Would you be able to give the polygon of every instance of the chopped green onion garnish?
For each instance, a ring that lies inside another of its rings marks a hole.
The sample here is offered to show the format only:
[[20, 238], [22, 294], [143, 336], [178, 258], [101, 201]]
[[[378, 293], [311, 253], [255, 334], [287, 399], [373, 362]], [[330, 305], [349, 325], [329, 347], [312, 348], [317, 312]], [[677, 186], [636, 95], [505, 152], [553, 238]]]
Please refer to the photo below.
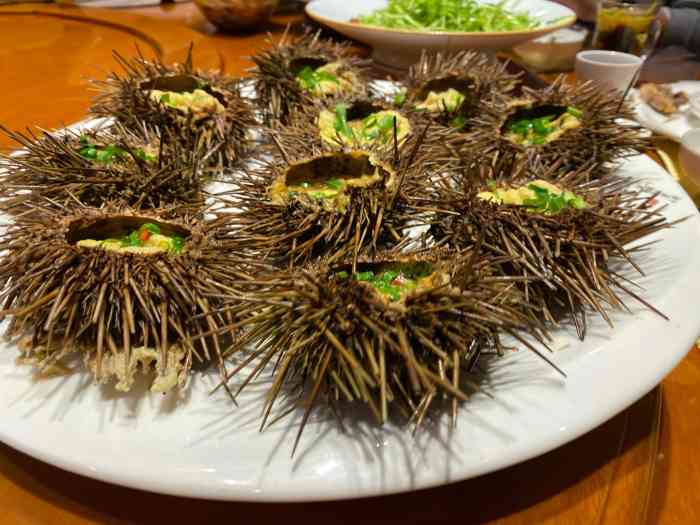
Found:
[[144, 223], [140, 228], [140, 230], [146, 230], [152, 233], [156, 234], [160, 234], [161, 230], [160, 229], [156, 224], [150, 223]]
[[185, 242], [183, 238], [179, 236], [173, 236], [171, 239], [171, 243], [173, 250], [175, 253], [179, 253], [183, 250], [184, 246], [184, 242]]
[[336, 131], [340, 134], [345, 136], [350, 139], [354, 139], [354, 135], [352, 130], [349, 125], [347, 119], [347, 107], [343, 104], [338, 104], [335, 108], [335, 114], [334, 127]]
[[330, 179], [324, 184], [329, 188], [335, 190], [341, 190], [343, 187], [343, 182], [339, 179]]
[[326, 71], [313, 70], [310, 66], [304, 66], [296, 76], [304, 89], [311, 90], [315, 89], [320, 82], [327, 81], [339, 84], [339, 79], [334, 75]]
[[550, 191], [535, 184], [530, 184], [526, 187], [535, 193], [535, 197], [527, 199], [523, 202], [524, 206], [538, 212], [549, 214], [555, 214], [566, 208], [582, 209], [587, 206], [584, 199], [571, 192], [567, 191], [557, 194]]
[[460, 130], [464, 128], [466, 124], [466, 117], [462, 115], [457, 115], [450, 120], [450, 127], [454, 128], [455, 129]]

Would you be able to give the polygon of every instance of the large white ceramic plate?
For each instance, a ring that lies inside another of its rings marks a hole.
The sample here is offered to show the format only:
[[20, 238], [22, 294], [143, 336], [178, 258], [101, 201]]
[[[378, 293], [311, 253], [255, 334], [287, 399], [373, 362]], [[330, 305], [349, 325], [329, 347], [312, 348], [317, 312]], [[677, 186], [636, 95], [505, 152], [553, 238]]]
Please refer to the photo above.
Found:
[[[361, 15], [368, 14], [387, 5], [387, 0], [313, 0], [306, 7], [307, 14], [313, 19], [343, 34], [373, 47], [373, 57], [378, 64], [393, 68], [405, 68], [414, 63], [422, 50], [434, 52], [441, 51], [455, 51], [464, 49], [497, 50], [509, 49], [519, 44], [573, 24], [576, 19], [575, 13], [570, 9], [560, 4], [546, 0], [515, 0], [507, 2], [507, 6], [515, 10], [528, 12], [543, 22], [539, 27], [527, 30], [502, 32], [425, 32], [368, 26], [350, 21]], [[482, 3], [498, 3], [502, 0], [477, 0]]]
[[15, 364], [16, 349], [4, 344], [0, 349], [0, 440], [35, 457], [73, 472], [113, 483], [175, 495], [230, 500], [300, 501], [346, 498], [393, 493], [448, 483], [503, 468], [546, 452], [573, 439], [607, 420], [649, 391], [682, 359], [700, 331], [700, 317], [695, 306], [700, 293], [700, 218], [690, 199], [670, 176], [647, 157], [641, 156], [628, 159], [619, 172], [658, 194], [669, 220], [689, 219], [655, 236], [657, 241], [640, 260], [648, 275], [639, 278], [639, 293], [671, 318], [668, 322], [630, 301], [631, 313], [614, 315], [615, 330], [598, 321], [591, 324], [586, 342], [580, 343], [570, 329], [558, 332], [553, 359], [569, 376], [565, 381], [524, 349], [493, 363], [486, 395], [477, 395], [460, 410], [457, 428], [451, 432], [442, 419], [428, 425], [414, 437], [408, 429], [393, 427], [377, 428], [364, 418], [346, 422], [345, 433], [331, 420], [315, 419], [307, 426], [294, 459], [290, 455], [300, 416], [293, 416], [261, 434], [257, 431], [266, 382], [257, 383], [234, 407], [224, 394], [208, 394], [217, 381], [216, 374], [195, 375], [191, 388], [183, 397], [150, 395], [141, 387], [126, 395], [92, 384], [88, 375], [78, 373], [46, 379], [34, 379], [29, 368]]
[[[700, 127], [700, 119], [691, 112], [687, 104], [681, 107], [679, 111], [675, 114], [670, 116], [664, 115], [656, 111], [641, 99], [637, 90], [634, 90], [634, 99], [636, 118], [639, 123], [651, 130], [657, 133], [667, 137], [677, 142], [681, 142], [681, 138], [688, 130]], [[671, 90], [675, 93], [683, 91], [690, 97], [694, 95], [700, 97], [700, 81], [681, 81], [670, 84]]]

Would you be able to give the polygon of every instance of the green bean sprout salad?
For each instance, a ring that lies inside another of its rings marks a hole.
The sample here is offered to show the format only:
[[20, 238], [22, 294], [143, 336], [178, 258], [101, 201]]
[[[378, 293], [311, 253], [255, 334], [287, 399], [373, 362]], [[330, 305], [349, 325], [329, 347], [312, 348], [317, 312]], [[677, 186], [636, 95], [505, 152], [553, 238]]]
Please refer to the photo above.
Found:
[[481, 3], [475, 0], [389, 0], [386, 7], [358, 17], [357, 22], [367, 25], [396, 29], [404, 29], [420, 31], [467, 32], [502, 32], [532, 29], [541, 25], [542, 21], [523, 10], [518, 10], [508, 7], [512, 3], [505, 0], [491, 4]]

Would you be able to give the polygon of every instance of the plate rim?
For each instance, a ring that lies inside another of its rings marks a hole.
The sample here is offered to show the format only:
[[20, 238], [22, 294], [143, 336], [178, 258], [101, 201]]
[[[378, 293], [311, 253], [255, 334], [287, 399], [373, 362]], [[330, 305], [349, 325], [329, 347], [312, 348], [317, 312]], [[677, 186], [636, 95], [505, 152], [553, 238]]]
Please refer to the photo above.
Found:
[[[677, 317], [689, 317], [693, 322], [682, 323], [683, 329], [674, 339], [678, 344], [671, 357], [665, 357], [663, 366], [655, 368], [644, 381], [635, 382], [634, 388], [626, 388], [623, 395], [617, 397], [602, 410], [598, 409], [596, 417], [577, 421], [551, 439], [527, 444], [522, 451], [506, 454], [497, 459], [484, 462], [467, 473], [461, 472], [448, 481], [436, 477], [419, 482], [416, 486], [407, 487], [399, 483], [379, 490], [373, 487], [365, 487], [351, 491], [337, 484], [327, 483], [321, 493], [309, 494], [309, 487], [302, 482], [286, 488], [282, 483], [274, 491], [253, 490], [249, 487], [232, 488], [223, 486], [222, 480], [198, 478], [197, 484], [189, 480], [163, 479], [163, 477], [119, 467], [118, 462], [111, 463], [111, 467], [97, 466], [77, 457], [68, 457], [45, 446], [24, 442], [13, 436], [12, 432], [0, 425], [0, 441], [21, 452], [67, 471], [105, 482], [156, 493], [213, 500], [234, 501], [301, 502], [349, 499], [393, 494], [441, 486], [480, 476], [527, 461], [548, 452], [585, 434], [628, 407], [656, 386], [690, 351], [699, 331], [700, 320], [691, 318], [689, 309], [683, 309]], [[659, 175], [663, 173], [676, 188], [684, 206], [694, 210], [690, 218], [697, 222], [700, 216], [689, 197], [664, 169], [646, 155], [641, 154], [631, 158], [639, 158]], [[700, 279], [683, 288], [685, 293], [700, 293]], [[86, 120], [65, 128], [70, 129], [90, 126], [92, 121]]]

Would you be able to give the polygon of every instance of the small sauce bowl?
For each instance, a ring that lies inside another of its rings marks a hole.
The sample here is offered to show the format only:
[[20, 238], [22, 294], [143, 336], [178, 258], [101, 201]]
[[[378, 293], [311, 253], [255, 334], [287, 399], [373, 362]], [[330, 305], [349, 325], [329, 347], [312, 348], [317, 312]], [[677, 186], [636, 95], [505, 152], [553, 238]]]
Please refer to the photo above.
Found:
[[575, 69], [577, 79], [581, 81], [588, 80], [596, 81], [609, 87], [624, 92], [631, 82], [642, 63], [642, 59], [634, 55], [615, 51], [597, 50], [580, 51], [576, 56]]

